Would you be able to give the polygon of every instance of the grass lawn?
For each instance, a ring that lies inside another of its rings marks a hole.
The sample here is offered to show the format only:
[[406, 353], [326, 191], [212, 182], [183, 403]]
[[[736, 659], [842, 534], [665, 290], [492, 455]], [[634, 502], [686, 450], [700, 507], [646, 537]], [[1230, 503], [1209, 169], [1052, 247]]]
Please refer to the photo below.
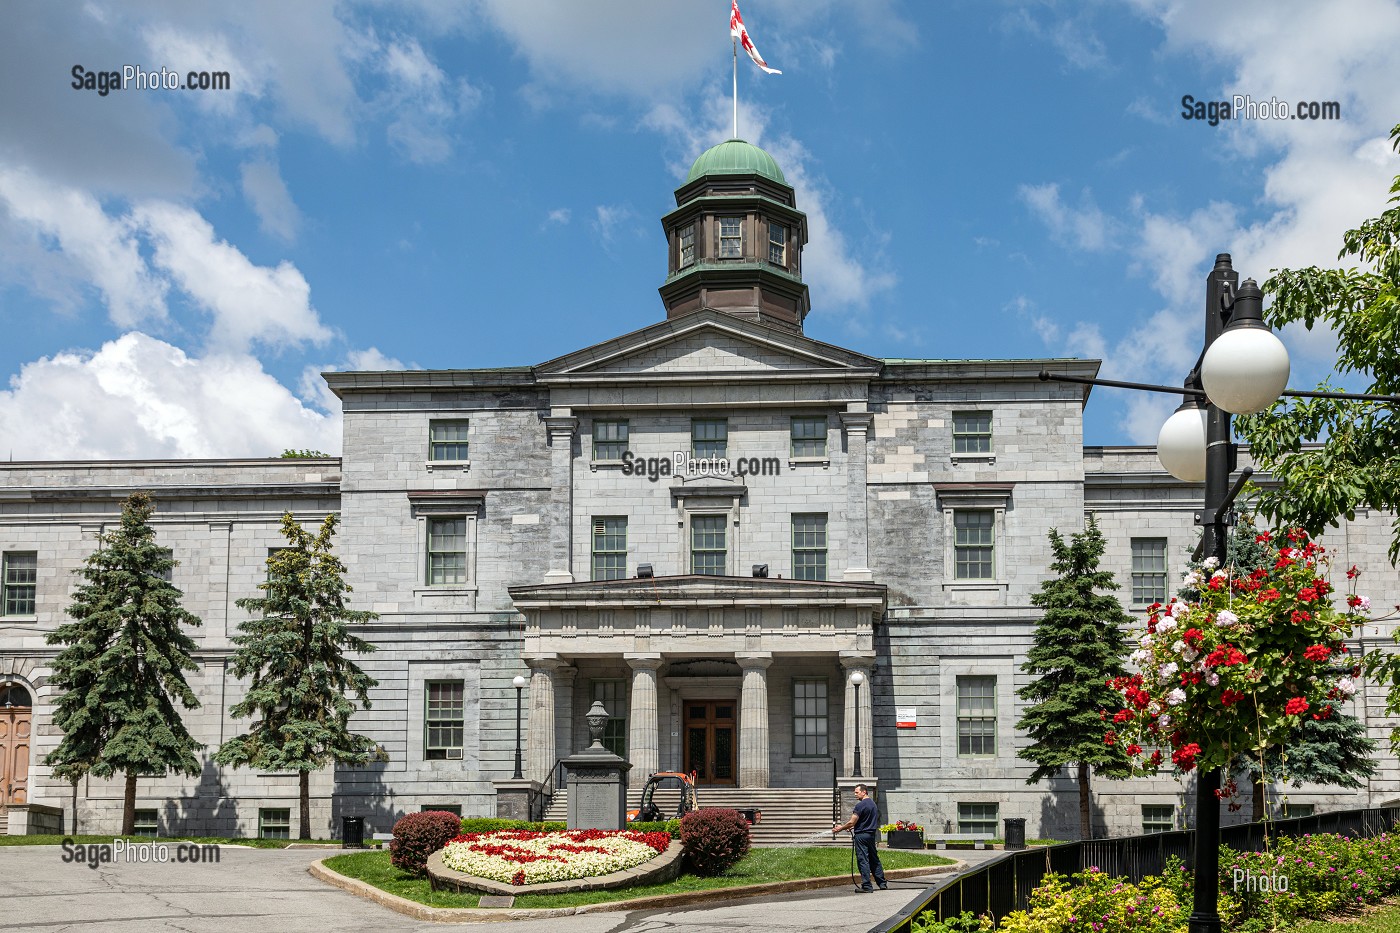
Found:
[[1383, 907], [1377, 911], [1343, 921], [1308, 921], [1292, 928], [1292, 933], [1400, 933], [1400, 906], [1393, 905]]
[[123, 838], [133, 842], [162, 843], [191, 842], [189, 843], [239, 845], [260, 848], [283, 848], [296, 843], [340, 844], [338, 840], [260, 839], [254, 838], [204, 837], [176, 837], [122, 836], [109, 834], [68, 836], [60, 835], [32, 835], [16, 836], [0, 835], [0, 846], [47, 845], [59, 845], [65, 838], [77, 844], [109, 844], [116, 838]]
[[[850, 868], [850, 850], [821, 847], [756, 848], [725, 875], [708, 879], [686, 874], [673, 882], [602, 891], [554, 895], [520, 895], [515, 898], [515, 908], [564, 907], [658, 895], [719, 889], [747, 885], [845, 874]], [[477, 907], [477, 896], [431, 891], [427, 880], [407, 876], [391, 867], [388, 852], [363, 852], [332, 857], [324, 863], [338, 873], [361, 880], [401, 897], [435, 907]], [[881, 863], [888, 869], [951, 864], [953, 860], [930, 854], [899, 850], [881, 851]]]

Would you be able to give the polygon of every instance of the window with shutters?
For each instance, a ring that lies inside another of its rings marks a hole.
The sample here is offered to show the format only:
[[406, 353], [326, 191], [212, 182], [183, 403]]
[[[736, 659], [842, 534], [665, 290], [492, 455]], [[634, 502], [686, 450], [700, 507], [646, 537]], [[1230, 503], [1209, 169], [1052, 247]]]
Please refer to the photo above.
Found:
[[592, 528], [592, 580], [623, 580], [627, 575], [627, 517], [594, 517]]

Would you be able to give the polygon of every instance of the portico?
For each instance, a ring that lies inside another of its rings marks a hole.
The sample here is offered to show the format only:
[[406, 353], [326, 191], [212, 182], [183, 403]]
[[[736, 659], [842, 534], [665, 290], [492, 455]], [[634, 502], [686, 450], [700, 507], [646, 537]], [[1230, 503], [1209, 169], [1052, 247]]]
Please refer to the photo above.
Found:
[[523, 658], [531, 670], [527, 744], [528, 778], [545, 781], [558, 758], [569, 753], [584, 734], [582, 715], [593, 699], [603, 699], [617, 725], [609, 735], [613, 748], [632, 762], [631, 781], [635, 786], [656, 770], [696, 771], [702, 784], [751, 787], [820, 785], [829, 779], [833, 757], [843, 775], [852, 772], [856, 716], [867, 748], [872, 736], [871, 690], [861, 691], [858, 710], [849, 674], [860, 669], [868, 678], [874, 667], [873, 629], [885, 606], [885, 587], [875, 584], [688, 575], [684, 576], [511, 587], [512, 601], [526, 616]]

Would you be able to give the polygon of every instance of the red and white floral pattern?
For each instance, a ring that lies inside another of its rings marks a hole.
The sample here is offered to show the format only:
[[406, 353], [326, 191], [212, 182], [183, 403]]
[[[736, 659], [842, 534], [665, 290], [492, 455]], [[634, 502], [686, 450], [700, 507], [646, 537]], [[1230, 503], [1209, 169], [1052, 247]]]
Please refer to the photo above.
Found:
[[448, 868], [478, 877], [515, 885], [524, 885], [604, 875], [639, 865], [666, 851], [672, 841], [666, 832], [645, 833], [625, 831], [574, 830], [552, 833], [509, 831], [460, 835], [449, 842], [443, 853], [443, 861]]

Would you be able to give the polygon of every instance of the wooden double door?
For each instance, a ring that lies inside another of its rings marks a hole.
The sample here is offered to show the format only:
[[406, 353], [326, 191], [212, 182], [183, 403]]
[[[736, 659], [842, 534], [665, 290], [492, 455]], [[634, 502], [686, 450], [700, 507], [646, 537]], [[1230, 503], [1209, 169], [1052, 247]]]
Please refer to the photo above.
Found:
[[686, 700], [684, 704], [684, 767], [686, 772], [696, 772], [698, 782], [715, 785], [732, 785], [736, 784], [737, 734], [736, 703], [732, 700]]
[[27, 791], [31, 738], [32, 709], [25, 707], [0, 707], [0, 808], [28, 803]]

